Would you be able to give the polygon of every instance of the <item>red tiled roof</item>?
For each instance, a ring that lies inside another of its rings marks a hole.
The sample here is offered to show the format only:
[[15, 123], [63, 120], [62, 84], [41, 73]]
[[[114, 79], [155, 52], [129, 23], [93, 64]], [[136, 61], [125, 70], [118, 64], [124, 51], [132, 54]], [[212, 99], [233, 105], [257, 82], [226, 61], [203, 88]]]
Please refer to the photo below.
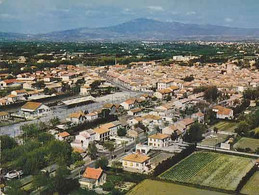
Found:
[[84, 178], [95, 179], [95, 180], [99, 179], [103, 172], [104, 171], [100, 168], [97, 169], [93, 168], [87, 167], [83, 175]]

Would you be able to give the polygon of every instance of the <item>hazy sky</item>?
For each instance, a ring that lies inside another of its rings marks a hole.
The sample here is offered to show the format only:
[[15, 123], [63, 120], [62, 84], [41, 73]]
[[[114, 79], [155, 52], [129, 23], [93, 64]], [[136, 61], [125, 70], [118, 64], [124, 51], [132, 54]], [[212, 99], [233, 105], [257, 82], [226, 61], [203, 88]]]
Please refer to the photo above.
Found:
[[0, 0], [0, 32], [12, 32], [33, 33], [46, 32], [83, 27], [96, 27], [113, 25], [137, 18], [150, 18], [165, 21], [177, 21], [186, 23], [211, 24], [239, 27], [259, 28], [259, 0]]

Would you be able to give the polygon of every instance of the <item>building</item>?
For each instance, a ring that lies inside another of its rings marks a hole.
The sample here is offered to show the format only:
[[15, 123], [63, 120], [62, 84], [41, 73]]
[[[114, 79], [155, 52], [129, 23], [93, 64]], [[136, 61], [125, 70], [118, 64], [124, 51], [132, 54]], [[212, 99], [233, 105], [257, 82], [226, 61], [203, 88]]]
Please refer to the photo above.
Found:
[[87, 167], [82, 177], [79, 181], [80, 185], [81, 188], [90, 189], [92, 189], [99, 186], [103, 185], [106, 181], [106, 173], [100, 168], [97, 169], [93, 168]]
[[193, 114], [192, 114], [191, 118], [198, 121], [199, 123], [203, 123], [204, 121], [204, 114], [202, 112], [198, 112]]
[[82, 131], [78, 134], [80, 135], [76, 135], [75, 139], [71, 144], [72, 147], [75, 148], [81, 149], [85, 151], [88, 147], [90, 142], [93, 142], [95, 140], [96, 136], [96, 132], [94, 130], [90, 129], [88, 130]]
[[127, 131], [127, 135], [130, 137], [134, 138], [135, 139], [136, 138], [144, 135], [144, 130], [140, 128], [133, 128], [135, 129], [131, 129]]
[[162, 89], [155, 92], [154, 95], [156, 98], [160, 99], [164, 99], [169, 96], [172, 96], [173, 94], [173, 90], [169, 89], [171, 88], [165, 88], [167, 89]]
[[169, 87], [174, 85], [174, 81], [172, 79], [168, 79], [166, 80], [162, 80], [158, 82], [157, 83], [157, 89], [160, 90], [164, 89], [169, 88]]
[[85, 115], [87, 121], [92, 121], [98, 119], [98, 112], [92, 112]]
[[118, 121], [114, 121], [109, 123], [104, 124], [99, 127], [95, 128], [94, 130], [96, 133], [96, 140], [100, 141], [104, 141], [110, 138], [110, 136], [116, 136], [117, 134], [117, 130], [122, 127], [121, 123]]
[[61, 140], [59, 141], [64, 141], [68, 139], [70, 135], [68, 132], [64, 131], [64, 132], [59, 133], [56, 135], [56, 139]]
[[165, 134], [157, 133], [155, 134], [154, 134], [148, 137], [148, 146], [152, 146], [154, 148], [160, 148], [164, 147], [169, 146], [169, 143], [171, 139], [170, 137], [172, 136]]
[[146, 156], [148, 155], [136, 153], [132, 153], [124, 157], [122, 160], [123, 169], [130, 171], [142, 172], [146, 172], [148, 171], [148, 167], [147, 166], [149, 163], [150, 157]]
[[232, 109], [227, 108], [220, 106], [214, 106], [212, 110], [216, 113], [216, 118], [221, 119], [232, 119], [234, 118], [233, 111]]
[[7, 112], [0, 112], [0, 121], [7, 120], [10, 118], [10, 114]]
[[134, 108], [136, 105], [136, 100], [134, 99], [129, 99], [124, 102], [120, 104], [125, 110], [129, 110]]
[[80, 124], [85, 122], [86, 120], [85, 114], [81, 111], [73, 113], [72, 112], [69, 116], [69, 117], [66, 118], [66, 120], [75, 124]]
[[88, 85], [83, 85], [85, 86], [81, 86], [80, 89], [80, 95], [85, 96], [86, 96], [90, 95], [91, 87]]
[[27, 102], [26, 104], [22, 106], [20, 111], [22, 115], [27, 116], [33, 117], [38, 116], [40, 116], [48, 113], [49, 111], [50, 113], [50, 108], [47, 106], [41, 103], [37, 102]]

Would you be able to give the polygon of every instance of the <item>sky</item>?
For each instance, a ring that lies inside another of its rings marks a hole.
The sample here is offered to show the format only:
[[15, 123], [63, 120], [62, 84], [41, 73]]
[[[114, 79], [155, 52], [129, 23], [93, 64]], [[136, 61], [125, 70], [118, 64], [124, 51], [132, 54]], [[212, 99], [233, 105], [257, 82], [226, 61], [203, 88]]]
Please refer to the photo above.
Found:
[[259, 28], [259, 0], [0, 0], [0, 32], [34, 33], [41, 33], [85, 27], [91, 28], [109, 26], [118, 24], [138, 18], [146, 18], [169, 22], [173, 21], [196, 24], [207, 24], [229, 26], [234, 27]]

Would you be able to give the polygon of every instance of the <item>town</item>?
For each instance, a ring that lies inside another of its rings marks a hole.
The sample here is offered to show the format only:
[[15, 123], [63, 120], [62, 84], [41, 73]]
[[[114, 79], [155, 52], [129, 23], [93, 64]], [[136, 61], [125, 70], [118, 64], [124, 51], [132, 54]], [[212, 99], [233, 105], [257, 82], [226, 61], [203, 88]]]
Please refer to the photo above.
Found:
[[[57, 192], [61, 194], [148, 194], [162, 188], [175, 189], [182, 191], [187, 190], [185, 194], [258, 194], [259, 166], [259, 49], [258, 43], [210, 42], [181, 42], [162, 42], [78, 44], [75, 48], [80, 47], [81, 51], [66, 51], [67, 44], [39, 43], [2, 43], [0, 53], [0, 134], [1, 190], [3, 194], [51, 194]], [[8, 49], [7, 44], [16, 46], [20, 53], [18, 57]], [[148, 56], [154, 50], [156, 55]], [[109, 47], [111, 51], [104, 50]], [[26, 52], [31, 48], [31, 53]], [[37, 51], [32, 50], [36, 47]]]

